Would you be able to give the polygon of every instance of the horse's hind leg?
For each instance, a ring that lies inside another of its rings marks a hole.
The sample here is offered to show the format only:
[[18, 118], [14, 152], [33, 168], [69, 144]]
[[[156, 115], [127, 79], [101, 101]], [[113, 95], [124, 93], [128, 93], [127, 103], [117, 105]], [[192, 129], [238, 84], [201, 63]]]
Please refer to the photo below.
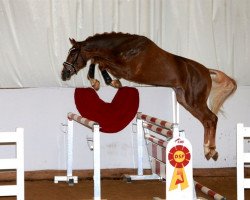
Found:
[[197, 115], [198, 113], [197, 117], [201, 122], [203, 124], [204, 130], [204, 153], [207, 160], [208, 160], [211, 158], [213, 158], [215, 160], [219, 159], [218, 158], [218, 152], [214, 149], [216, 149], [216, 143], [215, 139], [216, 135], [216, 131], [217, 123], [218, 119], [216, 115], [205, 105], [205, 107], [199, 108], [196, 109]]
[[[208, 99], [204, 96], [199, 98], [187, 98], [185, 97], [185, 93], [184, 91], [180, 89], [175, 89], [176, 93], [177, 101], [185, 108], [195, 117], [201, 122], [204, 128], [204, 152], [206, 159], [208, 159], [212, 158], [215, 160], [219, 159], [218, 158], [218, 152], [214, 149], [216, 149], [215, 141], [216, 131], [217, 121], [217, 117], [208, 107], [206, 103], [206, 99]], [[200, 101], [198, 102], [195, 101]]]
[[99, 90], [100, 86], [100, 82], [96, 79], [95, 79], [94, 75], [95, 77], [95, 64], [92, 63], [89, 67], [89, 69], [87, 77], [89, 80], [91, 85], [95, 90]]

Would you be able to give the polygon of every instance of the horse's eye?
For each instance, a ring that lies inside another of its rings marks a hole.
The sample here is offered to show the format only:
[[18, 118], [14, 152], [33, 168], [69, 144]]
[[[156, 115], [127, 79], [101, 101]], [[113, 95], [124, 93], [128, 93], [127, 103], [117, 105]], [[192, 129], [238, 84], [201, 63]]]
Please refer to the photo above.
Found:
[[73, 56], [77, 54], [78, 50], [74, 48], [70, 50], [69, 49], [68, 55]]
[[69, 53], [75, 53], [80, 49], [75, 48], [71, 48], [69, 51]]

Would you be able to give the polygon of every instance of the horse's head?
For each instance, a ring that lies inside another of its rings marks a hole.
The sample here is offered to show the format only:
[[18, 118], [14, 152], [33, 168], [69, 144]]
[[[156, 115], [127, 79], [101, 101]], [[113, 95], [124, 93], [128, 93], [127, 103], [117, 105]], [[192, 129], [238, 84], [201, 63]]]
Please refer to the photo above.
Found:
[[72, 75], [77, 74], [78, 71], [83, 68], [86, 64], [86, 62], [81, 54], [81, 43], [79, 42], [77, 42], [73, 39], [69, 39], [72, 45], [72, 48], [70, 48], [66, 61], [66, 62], [63, 63], [63, 69], [61, 73], [61, 77], [63, 81], [69, 80], [70, 79]]

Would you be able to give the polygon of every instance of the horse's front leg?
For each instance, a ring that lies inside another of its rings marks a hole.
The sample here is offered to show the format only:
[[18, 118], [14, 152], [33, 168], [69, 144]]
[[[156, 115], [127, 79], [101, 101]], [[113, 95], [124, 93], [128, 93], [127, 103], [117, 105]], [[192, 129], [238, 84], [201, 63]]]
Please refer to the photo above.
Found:
[[104, 80], [107, 85], [110, 85], [115, 88], [119, 88], [123, 86], [122, 85], [121, 83], [118, 79], [112, 80], [112, 79], [106, 70], [104, 69], [105, 70], [101, 70], [101, 73], [104, 79]]
[[95, 64], [90, 64], [88, 73], [87, 78], [88, 78], [90, 82], [92, 87], [96, 90], [99, 90], [100, 86], [100, 82], [96, 79], [95, 78]]

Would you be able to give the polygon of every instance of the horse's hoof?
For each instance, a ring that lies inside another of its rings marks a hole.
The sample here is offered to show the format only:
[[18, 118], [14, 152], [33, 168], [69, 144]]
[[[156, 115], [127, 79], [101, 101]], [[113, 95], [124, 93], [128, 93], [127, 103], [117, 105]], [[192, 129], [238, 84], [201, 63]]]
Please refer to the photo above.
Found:
[[219, 156], [217, 151], [215, 151], [215, 153], [212, 157], [213, 160], [216, 161], [217, 161], [218, 157]]
[[109, 84], [113, 87], [116, 88], [121, 88], [122, 86], [121, 82], [118, 80], [111, 80], [113, 81]]
[[96, 80], [91, 83], [91, 84], [93, 88], [97, 91], [99, 90], [100, 86], [100, 82], [99, 81], [95, 79]]
[[211, 157], [209, 153], [205, 155], [205, 158], [208, 160], [210, 160]]
[[214, 161], [217, 161], [218, 157], [218, 152], [214, 150], [210, 150], [206, 155], [205, 153], [205, 158], [208, 160], [210, 160], [211, 157]]

